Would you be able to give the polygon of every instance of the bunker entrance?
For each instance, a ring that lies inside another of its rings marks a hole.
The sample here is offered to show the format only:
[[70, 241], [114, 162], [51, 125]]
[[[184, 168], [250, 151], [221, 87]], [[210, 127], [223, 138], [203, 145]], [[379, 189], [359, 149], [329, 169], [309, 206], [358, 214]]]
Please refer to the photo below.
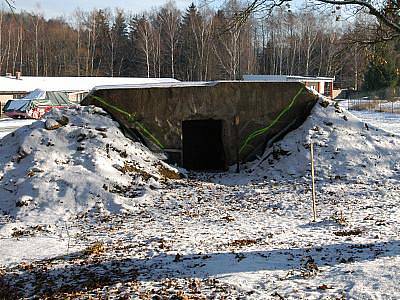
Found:
[[222, 139], [223, 125], [222, 120], [188, 120], [182, 122], [183, 148], [183, 166], [188, 169], [195, 170], [224, 170], [226, 167], [225, 156]]

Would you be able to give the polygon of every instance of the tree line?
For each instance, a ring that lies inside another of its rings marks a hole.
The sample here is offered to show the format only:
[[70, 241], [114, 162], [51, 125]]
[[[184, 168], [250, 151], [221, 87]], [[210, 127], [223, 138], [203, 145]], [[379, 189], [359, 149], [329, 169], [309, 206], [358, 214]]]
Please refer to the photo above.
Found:
[[[371, 60], [375, 69], [384, 59], [383, 54], [388, 55], [378, 45], [364, 45], [359, 39], [369, 34], [365, 25], [375, 22], [364, 15], [346, 23], [338, 22], [337, 11], [322, 12], [306, 6], [296, 9], [281, 6], [264, 18], [250, 17], [243, 22], [235, 22], [235, 18], [243, 6], [238, 0], [230, 0], [216, 10], [204, 4], [198, 8], [194, 3], [181, 12], [172, 2], [151, 11], [136, 15], [121, 9], [99, 9], [88, 12], [77, 10], [66, 20], [62, 18], [46, 19], [39, 13], [25, 12], [15, 14], [0, 10], [0, 74], [20, 72], [25, 75], [40, 76], [118, 76], [141, 77], [171, 77], [186, 81], [207, 80], [229, 80], [240, 79], [243, 74], [274, 74], [320, 76], [335, 76], [342, 87], [365, 87], [365, 78], [371, 77]], [[397, 55], [396, 46], [384, 46]], [[392, 59], [398, 57], [389, 54]]]

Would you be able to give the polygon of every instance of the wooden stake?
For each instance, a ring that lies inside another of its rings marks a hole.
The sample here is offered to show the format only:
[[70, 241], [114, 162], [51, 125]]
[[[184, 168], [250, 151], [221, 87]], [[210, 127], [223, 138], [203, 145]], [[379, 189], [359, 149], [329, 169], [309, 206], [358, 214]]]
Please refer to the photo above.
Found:
[[311, 168], [312, 186], [312, 202], [313, 218], [313, 222], [316, 222], [316, 198], [315, 187], [315, 183], [314, 164], [313, 141], [310, 145], [311, 163]]
[[234, 120], [235, 129], [236, 147], [236, 173], [240, 173], [240, 155], [239, 150], [240, 146], [239, 135], [239, 129], [240, 119], [239, 115], [235, 115]]

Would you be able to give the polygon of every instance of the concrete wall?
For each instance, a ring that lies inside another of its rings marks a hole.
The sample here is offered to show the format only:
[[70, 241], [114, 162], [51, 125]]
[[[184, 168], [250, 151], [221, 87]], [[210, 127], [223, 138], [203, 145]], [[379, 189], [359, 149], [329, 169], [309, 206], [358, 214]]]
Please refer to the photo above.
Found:
[[[297, 93], [301, 90], [303, 91], [287, 114], [265, 134], [254, 140], [240, 155], [241, 161], [246, 161], [261, 153], [267, 142], [278, 135], [282, 135], [292, 129], [300, 125], [308, 115], [316, 100], [316, 96], [306, 90], [303, 83], [295, 82], [253, 82], [238, 81], [234, 82], [213, 82], [205, 85], [193, 86], [187, 85], [168, 87], [122, 88], [124, 87], [95, 90], [84, 99], [82, 104], [94, 104], [102, 107], [108, 111], [125, 126], [132, 127], [125, 116], [113, 109], [98, 102], [91, 95], [98, 96], [110, 103], [130, 113], [135, 114], [137, 120], [142, 124], [168, 149], [174, 149], [178, 151], [182, 149], [182, 120], [199, 120], [208, 119], [223, 120], [223, 142], [228, 165], [236, 162], [236, 152], [237, 146], [243, 144], [247, 137], [256, 130], [266, 127], [275, 119], [284, 108], [288, 106]], [[238, 128], [239, 138], [238, 140], [234, 120], [236, 114], [241, 119]]]

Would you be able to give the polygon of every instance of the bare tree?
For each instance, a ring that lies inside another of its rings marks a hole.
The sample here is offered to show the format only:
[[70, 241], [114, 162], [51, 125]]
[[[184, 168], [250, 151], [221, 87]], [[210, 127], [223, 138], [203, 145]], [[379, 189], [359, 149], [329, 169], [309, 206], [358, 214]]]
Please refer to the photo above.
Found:
[[168, 48], [170, 63], [171, 77], [174, 78], [175, 76], [175, 61], [177, 44], [177, 40], [178, 32], [180, 21], [180, 13], [179, 11], [172, 2], [168, 2], [165, 6], [161, 8], [159, 15], [160, 21], [162, 25], [161, 29], [164, 34], [165, 32], [165, 41]]
[[145, 57], [147, 72], [147, 77], [150, 78], [150, 68], [151, 46], [151, 41], [153, 37], [151, 25], [145, 17], [144, 15], [143, 17], [138, 20], [137, 27], [138, 41], [140, 50], [142, 51]]
[[[399, 16], [400, 10], [400, 2], [391, 0], [385, 1], [348, 0], [314, 0], [314, 7], [319, 7], [322, 5], [331, 5], [333, 8], [342, 6], [347, 8], [355, 14], [360, 13], [366, 13], [375, 17], [377, 21], [377, 25], [380, 29], [379, 31], [380, 35], [368, 43], [390, 40], [394, 38], [400, 36], [400, 20]], [[236, 21], [242, 24], [252, 13], [262, 13], [271, 14], [274, 9], [278, 7], [282, 7], [286, 5], [290, 7], [293, 0], [251, 0], [249, 4], [242, 10], [238, 11]]]

